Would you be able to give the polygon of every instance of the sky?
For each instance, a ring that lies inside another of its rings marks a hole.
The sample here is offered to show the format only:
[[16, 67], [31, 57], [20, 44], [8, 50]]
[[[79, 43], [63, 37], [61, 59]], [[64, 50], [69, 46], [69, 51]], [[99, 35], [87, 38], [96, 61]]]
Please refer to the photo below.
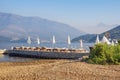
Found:
[[[106, 30], [102, 27], [103, 29], [96, 28], [96, 26], [100, 23], [104, 23], [108, 25], [120, 24], [120, 0], [0, 0], [0, 12], [11, 13], [12, 13], [24, 16], [36, 16], [47, 19], [60, 22], [71, 25], [72, 26], [80, 30], [84, 31], [88, 33], [100, 33]], [[100, 27], [99, 25], [98, 27]]]

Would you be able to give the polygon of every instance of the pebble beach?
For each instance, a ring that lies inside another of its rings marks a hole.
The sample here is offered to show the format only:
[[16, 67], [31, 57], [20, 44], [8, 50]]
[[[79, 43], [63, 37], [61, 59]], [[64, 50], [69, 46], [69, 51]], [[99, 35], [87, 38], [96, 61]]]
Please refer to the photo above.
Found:
[[49, 60], [45, 59], [47, 60], [39, 60], [24, 62], [0, 62], [0, 80], [120, 80], [120, 65], [101, 65], [89, 64], [85, 62], [82, 62], [78, 60]]

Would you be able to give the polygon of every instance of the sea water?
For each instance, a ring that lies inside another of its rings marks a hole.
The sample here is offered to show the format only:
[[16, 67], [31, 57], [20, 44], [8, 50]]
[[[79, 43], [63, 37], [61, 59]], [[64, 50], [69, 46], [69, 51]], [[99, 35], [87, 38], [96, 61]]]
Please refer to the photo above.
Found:
[[[35, 43], [33, 43], [29, 45], [26, 43], [0, 43], [0, 49], [11, 49], [11, 47], [18, 47], [23, 46], [30, 47], [34, 47], [38, 46], [43, 47], [52, 47], [52, 44], [50, 43], [42, 43], [39, 45]], [[3, 55], [1, 56], [0, 57], [0, 62], [5, 62], [3, 61], [10, 62], [21, 62], [33, 60], [38, 60], [34, 58], [30, 58], [16, 57], [11, 57], [7, 55]], [[57, 43], [56, 42], [55, 47], [60, 48], [68, 48], [68, 45], [65, 43]], [[84, 50], [85, 49], [89, 51], [89, 47], [95, 45], [92, 43], [83, 43]], [[71, 43], [70, 48], [80, 48], [80, 43]]]

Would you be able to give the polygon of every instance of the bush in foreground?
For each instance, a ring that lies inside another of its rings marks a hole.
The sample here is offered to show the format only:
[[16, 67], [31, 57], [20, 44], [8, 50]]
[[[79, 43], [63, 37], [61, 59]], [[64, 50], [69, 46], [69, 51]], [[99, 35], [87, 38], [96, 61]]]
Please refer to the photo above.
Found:
[[88, 63], [99, 64], [120, 64], [120, 45], [116, 45], [112, 46], [114, 45], [100, 44], [96, 44], [90, 52], [90, 55], [87, 61]]

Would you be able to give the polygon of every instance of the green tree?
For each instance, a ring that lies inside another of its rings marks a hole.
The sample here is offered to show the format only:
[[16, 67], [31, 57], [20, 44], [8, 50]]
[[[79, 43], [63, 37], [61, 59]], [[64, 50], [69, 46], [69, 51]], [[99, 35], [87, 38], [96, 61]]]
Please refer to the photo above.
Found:
[[94, 46], [90, 53], [89, 59], [87, 60], [89, 63], [102, 64], [120, 64], [120, 45], [113, 45], [115, 46], [112, 45], [102, 44], [98, 44]]

